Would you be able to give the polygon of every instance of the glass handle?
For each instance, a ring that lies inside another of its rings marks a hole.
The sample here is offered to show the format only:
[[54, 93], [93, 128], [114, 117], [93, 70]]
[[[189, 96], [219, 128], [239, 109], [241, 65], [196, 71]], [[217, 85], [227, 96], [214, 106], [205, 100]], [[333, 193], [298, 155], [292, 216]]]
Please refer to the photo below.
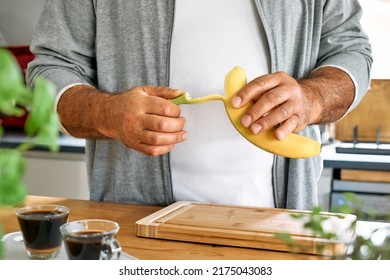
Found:
[[119, 243], [114, 237], [110, 236], [107, 236], [102, 239], [102, 246], [100, 254], [100, 260], [118, 260], [120, 257], [121, 251], [121, 247]]

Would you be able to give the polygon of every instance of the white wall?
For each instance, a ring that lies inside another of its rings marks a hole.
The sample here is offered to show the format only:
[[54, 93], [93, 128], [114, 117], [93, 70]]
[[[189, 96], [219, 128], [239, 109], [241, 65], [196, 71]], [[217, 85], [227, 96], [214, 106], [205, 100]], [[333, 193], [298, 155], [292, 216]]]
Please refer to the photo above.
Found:
[[[389, 34], [390, 24], [390, 0], [358, 0], [364, 9], [362, 23], [369, 36], [373, 46], [374, 59], [375, 59], [372, 72], [373, 78], [390, 78], [390, 72], [389, 68], [390, 62], [390, 38]], [[31, 41], [33, 32], [44, 4], [46, 0], [0, 0], [0, 45], [4, 45], [4, 40], [7, 45], [28, 45]]]
[[26, 45], [30, 44], [34, 30], [39, 18], [43, 6], [46, 0], [0, 0], [0, 32], [2, 36], [0, 34], [0, 44], [9, 46]]
[[371, 42], [374, 60], [371, 74], [373, 79], [390, 79], [390, 0], [358, 0], [363, 9], [362, 25], [369, 37]]

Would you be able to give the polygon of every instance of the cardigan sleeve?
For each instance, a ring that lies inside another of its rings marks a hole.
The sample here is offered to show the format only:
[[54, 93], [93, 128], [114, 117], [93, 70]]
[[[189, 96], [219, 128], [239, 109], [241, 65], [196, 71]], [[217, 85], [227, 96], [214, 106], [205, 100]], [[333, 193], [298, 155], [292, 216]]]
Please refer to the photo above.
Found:
[[317, 67], [330, 66], [336, 67], [346, 72], [351, 78], [355, 85], [355, 98], [348, 111], [348, 112], [357, 106], [367, 91], [370, 81], [370, 73], [373, 60], [371, 52], [371, 46], [369, 42], [368, 37], [363, 30], [360, 21], [362, 14], [362, 10], [357, 0], [342, 1], [338, 0], [326, 0], [323, 8], [322, 29], [318, 58]]
[[49, 0], [45, 4], [30, 47], [35, 58], [28, 66], [26, 77], [27, 84], [31, 87], [35, 77], [40, 76], [52, 82], [57, 87], [57, 92], [70, 84], [79, 83], [94, 85], [96, 84], [95, 34], [95, 24], [94, 5], [92, 0], [74, 0], [70, 1], [54, 0]]

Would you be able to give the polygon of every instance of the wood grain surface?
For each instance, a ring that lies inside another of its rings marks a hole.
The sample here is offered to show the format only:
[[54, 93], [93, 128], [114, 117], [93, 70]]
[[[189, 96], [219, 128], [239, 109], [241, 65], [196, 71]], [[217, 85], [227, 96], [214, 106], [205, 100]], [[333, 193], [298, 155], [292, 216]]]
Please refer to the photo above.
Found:
[[[283, 252], [277, 251], [246, 248], [240, 247], [204, 244], [196, 242], [186, 242], [138, 237], [136, 235], [135, 222], [162, 209], [162, 207], [113, 203], [50, 197], [30, 196], [26, 200], [25, 205], [40, 204], [58, 204], [68, 206], [70, 210], [69, 220], [75, 220], [93, 218], [99, 218], [113, 220], [119, 223], [120, 229], [117, 238], [126, 253], [142, 260], [216, 260], [294, 260], [317, 259], [327, 259], [327, 257], [314, 255]], [[4, 233], [19, 231], [15, 212], [21, 205], [14, 207], [6, 207], [0, 208], [0, 224], [3, 228]]]
[[342, 169], [340, 173], [341, 180], [354, 181], [373, 182], [390, 183], [390, 171], [367, 170], [358, 170], [346, 169]]
[[[352, 240], [354, 231], [348, 230], [353, 222], [357, 220], [355, 215], [336, 215], [332, 213], [320, 213], [327, 218], [324, 224], [326, 231], [334, 233], [338, 238], [332, 241], [320, 238], [304, 227], [309, 218], [309, 212], [280, 209], [197, 203], [191, 202], [179, 201], [136, 222], [137, 235], [145, 237], [206, 243], [282, 251], [297, 252], [332, 256], [345, 255], [347, 247], [344, 243]], [[297, 246], [291, 247], [287, 245], [285, 241], [275, 237], [276, 233], [289, 233]], [[293, 213], [303, 213], [305, 218], [299, 219], [291, 217]]]
[[336, 123], [336, 140], [351, 142], [353, 139], [353, 128], [358, 125], [358, 140], [361, 142], [376, 142], [377, 128], [380, 128], [380, 138], [381, 142], [390, 142], [390, 80], [372, 80], [370, 89], [359, 105], [340, 121]]

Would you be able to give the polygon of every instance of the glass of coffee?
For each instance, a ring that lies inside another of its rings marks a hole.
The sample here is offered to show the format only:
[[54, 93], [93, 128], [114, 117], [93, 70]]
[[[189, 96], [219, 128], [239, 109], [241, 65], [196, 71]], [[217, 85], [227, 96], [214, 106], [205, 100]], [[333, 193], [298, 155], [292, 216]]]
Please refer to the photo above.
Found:
[[57, 256], [62, 244], [62, 238], [59, 227], [68, 221], [69, 208], [59, 205], [33, 205], [21, 208], [17, 210], [16, 214], [28, 256], [32, 259], [51, 259]]
[[117, 223], [109, 220], [91, 219], [80, 220], [69, 222], [61, 226], [60, 230], [62, 234], [67, 254], [70, 260], [106, 260], [119, 259], [121, 251], [121, 247], [115, 236], [118, 232], [120, 227]]

